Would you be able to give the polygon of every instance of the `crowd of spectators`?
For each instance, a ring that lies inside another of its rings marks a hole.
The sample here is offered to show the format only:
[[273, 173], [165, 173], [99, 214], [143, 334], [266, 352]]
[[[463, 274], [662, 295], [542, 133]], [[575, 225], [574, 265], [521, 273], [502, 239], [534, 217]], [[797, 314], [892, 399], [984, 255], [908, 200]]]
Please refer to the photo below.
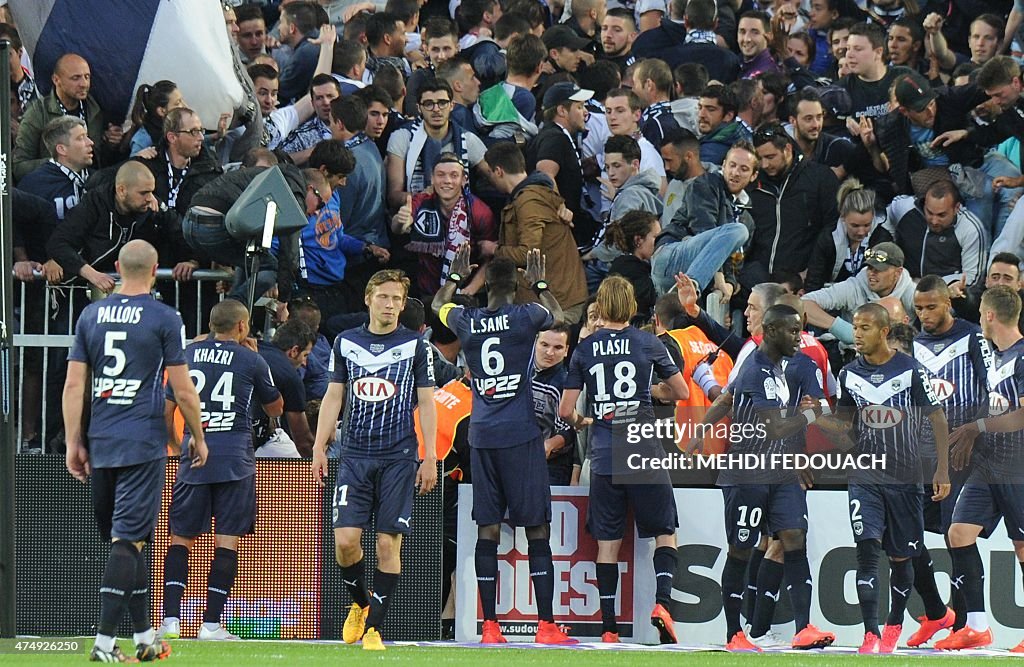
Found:
[[[447, 279], [456, 248], [469, 243], [477, 269], [461, 284], [460, 300], [483, 304], [483, 265], [504, 256], [523, 268], [531, 248], [545, 254], [550, 289], [573, 327], [545, 342], [544, 378], [587, 329], [587, 300], [607, 274], [623, 274], [636, 286], [638, 327], [654, 325], [661, 297], [682, 283], [706, 308], [662, 306], [661, 331], [715, 320], [744, 340], [751, 331], [751, 296], [771, 283], [802, 298], [810, 329], [827, 348], [835, 372], [852, 357], [851, 313], [865, 302], [882, 301], [914, 324], [914, 282], [932, 273], [948, 284], [958, 316], [977, 321], [980, 292], [997, 283], [1019, 288], [1024, 227], [1020, 139], [1024, 125], [1017, 5], [993, 0], [965, 4], [882, 0], [741, 0], [467, 0], [425, 4], [417, 0], [225, 3], [226, 34], [247, 69], [255, 96], [249, 115], [226, 109], [216, 128], [207, 128], [172, 80], [140, 85], [128, 119], [101, 108], [90, 93], [92, 67], [84, 57], [68, 52], [55, 63], [49, 94], [41, 94], [11, 17], [0, 31], [14, 46], [11, 74], [16, 277], [25, 283], [25, 332], [72, 325], [77, 309], [62, 299], [65, 287], [79, 283], [110, 293], [116, 252], [132, 238], [152, 242], [177, 284], [193, 281], [197, 268], [235, 268], [235, 282], [220, 289], [240, 299], [250, 287], [279, 301], [277, 332], [259, 345], [285, 398], [285, 418], [260, 440], [308, 455], [313, 439], [307, 412], [324, 393], [330, 342], [337, 332], [363, 322], [365, 282], [382, 267], [404, 269], [413, 279], [406, 324], [431, 337], [445, 381], [461, 376], [458, 341], [423, 307]], [[309, 221], [304, 229], [281, 237], [255, 273], [245, 267], [242, 244], [224, 231], [224, 213], [258, 174], [276, 165]], [[29, 380], [23, 390], [23, 449], [61, 449], [40, 441], [42, 385]], [[26, 356], [25, 378], [40, 371], [43, 354]], [[198, 328], [207, 316], [192, 305], [185, 318]], [[60, 374], [60, 354], [50, 354], [49, 373]], [[179, 298], [174, 285], [163, 285], [164, 298]], [[518, 298], [537, 299], [524, 283]]]

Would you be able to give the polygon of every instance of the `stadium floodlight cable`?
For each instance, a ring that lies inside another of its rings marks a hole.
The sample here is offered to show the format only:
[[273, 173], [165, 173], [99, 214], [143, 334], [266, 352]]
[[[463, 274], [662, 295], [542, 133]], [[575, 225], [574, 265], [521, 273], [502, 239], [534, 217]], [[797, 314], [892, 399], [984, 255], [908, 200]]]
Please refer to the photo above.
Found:
[[11, 41], [0, 39], [0, 133], [0, 382], [0, 479], [0, 591], [4, 592], [0, 597], [0, 637], [11, 638], [15, 637], [15, 572], [14, 527], [15, 477], [14, 473], [16, 440], [12, 392], [13, 278], [13, 242], [10, 182], [9, 183], [11, 147], [10, 58]]

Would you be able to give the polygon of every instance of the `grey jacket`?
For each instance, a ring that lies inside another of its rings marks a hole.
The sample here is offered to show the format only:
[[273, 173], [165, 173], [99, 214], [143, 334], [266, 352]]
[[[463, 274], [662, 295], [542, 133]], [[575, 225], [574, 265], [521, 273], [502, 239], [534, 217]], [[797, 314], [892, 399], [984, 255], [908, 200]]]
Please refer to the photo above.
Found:
[[[661, 178], [654, 170], [648, 169], [639, 172], [625, 182], [613, 199], [608, 219], [608, 223], [620, 220], [627, 213], [634, 210], [641, 210], [649, 212], [660, 218], [664, 209], [664, 205], [659, 193]], [[621, 250], [608, 244], [604, 238], [604, 227], [601, 233], [602, 240], [594, 246], [593, 257], [601, 261], [610, 262], [623, 253]]]
[[[861, 305], [876, 301], [883, 298], [871, 291], [868, 285], [866, 268], [862, 268], [857, 275], [840, 282], [804, 295], [803, 299], [811, 301], [827, 311], [841, 311], [839, 316], [850, 322], [852, 312]], [[907, 313], [914, 313], [913, 300], [915, 284], [909, 272], [904, 269], [893, 291], [889, 296], [896, 296], [900, 299]]]

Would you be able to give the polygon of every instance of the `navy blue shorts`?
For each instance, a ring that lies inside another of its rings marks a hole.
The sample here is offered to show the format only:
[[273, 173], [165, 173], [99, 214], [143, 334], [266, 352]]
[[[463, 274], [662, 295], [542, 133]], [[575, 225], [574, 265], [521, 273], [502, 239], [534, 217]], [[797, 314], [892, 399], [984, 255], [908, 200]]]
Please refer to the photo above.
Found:
[[880, 540], [884, 551], [890, 557], [914, 557], [919, 554], [923, 544], [924, 523], [923, 510], [923, 496], [920, 485], [872, 484], [864, 485], [850, 484], [848, 488], [851, 524], [856, 542], [872, 539]]
[[411, 531], [411, 522], [416, 479], [419, 462], [408, 459], [376, 459], [347, 456], [342, 458], [339, 464], [332, 504], [333, 508], [333, 524], [335, 528], [356, 527], [364, 529], [371, 529], [371, 517], [376, 517], [376, 531], [380, 533], [408, 535]]
[[807, 516], [806, 493], [797, 482], [788, 484], [735, 485], [722, 487], [724, 499], [725, 521], [728, 544], [743, 549], [753, 548], [759, 543], [762, 534], [775, 535], [784, 530], [799, 529], [807, 532]]
[[971, 480], [965, 484], [956, 501], [953, 516], [953, 523], [961, 523], [982, 526], [981, 536], [987, 538], [993, 534], [1001, 517], [1004, 521], [1008, 537], [1012, 540], [1024, 541], [1024, 484], [1011, 484], [981, 483]]
[[542, 438], [537, 438], [508, 448], [492, 449], [474, 448], [471, 461], [473, 496], [472, 518], [480, 527], [502, 523], [507, 513], [510, 524], [517, 527], [530, 527], [548, 524], [551, 520], [551, 497], [549, 479]]
[[254, 533], [257, 512], [255, 474], [242, 479], [216, 483], [186, 484], [179, 479], [175, 482], [169, 513], [169, 530], [174, 536], [193, 537], [210, 532], [212, 516], [216, 518], [216, 531], [217, 535], [238, 536]]
[[103, 540], [120, 539], [136, 542], [150, 540], [156, 524], [162, 501], [162, 491], [165, 481], [166, 459], [162, 458], [131, 466], [115, 468], [93, 468], [91, 480], [95, 514], [99, 531]]
[[614, 484], [612, 475], [591, 474], [587, 520], [587, 529], [595, 539], [605, 541], [617, 540], [623, 538], [628, 510], [631, 506], [639, 537], [646, 538], [675, 534], [678, 522], [673, 490], [667, 472], [663, 470], [665, 478], [664, 484]]

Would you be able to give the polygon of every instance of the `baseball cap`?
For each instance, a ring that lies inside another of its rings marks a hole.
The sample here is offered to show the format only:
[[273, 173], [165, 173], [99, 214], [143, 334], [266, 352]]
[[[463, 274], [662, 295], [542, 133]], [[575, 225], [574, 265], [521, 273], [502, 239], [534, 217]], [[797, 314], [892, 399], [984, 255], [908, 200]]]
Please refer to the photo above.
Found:
[[818, 92], [825, 110], [829, 112], [831, 116], [839, 120], [844, 120], [851, 116], [853, 103], [849, 92], [845, 89], [837, 85], [832, 85], [821, 88]]
[[582, 38], [575, 33], [572, 28], [566, 25], [559, 24], [546, 29], [542, 36], [542, 40], [546, 49], [552, 49], [567, 48], [571, 50], [581, 50], [587, 48], [590, 43], [589, 39]]
[[594, 91], [581, 88], [573, 82], [560, 82], [551, 86], [545, 93], [543, 97], [543, 109], [547, 110], [570, 101], [583, 102], [590, 100], [594, 96]]
[[652, 11], [659, 11], [664, 14], [668, 14], [665, 0], [637, 0], [634, 11], [636, 16], [638, 17], [645, 13]]
[[919, 73], [912, 72], [900, 76], [895, 83], [895, 97], [901, 106], [913, 112], [920, 112], [925, 110], [929, 103], [937, 97], [937, 93], [933, 90], [928, 82]]
[[889, 267], [903, 267], [905, 259], [904, 253], [895, 243], [889, 242], [884, 242], [878, 244], [866, 252], [864, 258], [865, 263], [876, 269], [883, 269]]

